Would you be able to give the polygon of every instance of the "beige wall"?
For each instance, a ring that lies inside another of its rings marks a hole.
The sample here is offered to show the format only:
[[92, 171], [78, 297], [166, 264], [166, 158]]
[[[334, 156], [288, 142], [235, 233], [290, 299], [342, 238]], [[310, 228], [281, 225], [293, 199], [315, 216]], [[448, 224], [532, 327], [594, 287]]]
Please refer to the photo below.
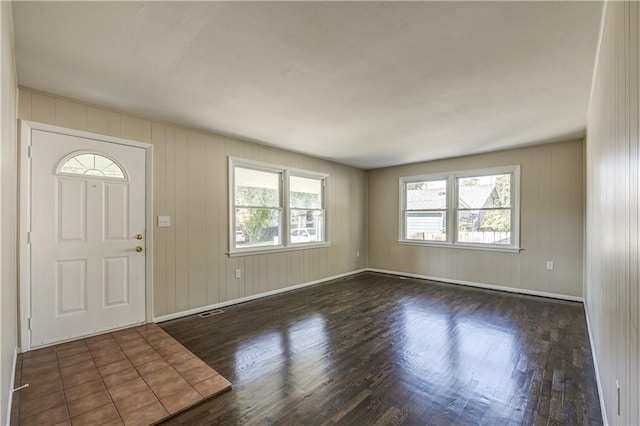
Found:
[[[369, 175], [369, 267], [463, 281], [578, 297], [582, 297], [583, 279], [583, 141], [572, 141], [422, 163], [372, 170]], [[521, 164], [521, 242], [522, 252], [514, 253], [408, 245], [398, 244], [399, 190], [399, 177], [406, 176], [504, 166]], [[555, 261], [555, 270], [546, 271], [546, 260]]]
[[0, 232], [1, 236], [0, 251], [0, 414], [0, 423], [4, 424], [8, 412], [7, 408], [14, 353], [17, 345], [17, 326], [16, 245], [16, 125], [16, 83], [11, 12], [11, 3], [3, 1], [0, 4], [0, 37], [1, 41], [0, 92], [1, 103], [0, 132], [1, 143], [0, 148]]
[[[609, 424], [640, 425], [640, 364], [639, 329], [640, 307], [639, 274], [639, 204], [640, 200], [639, 161], [639, 102], [640, 8], [638, 2], [609, 2], [606, 6], [603, 30], [590, 107], [586, 148], [587, 169], [586, 272], [585, 298], [607, 416]], [[616, 381], [621, 385], [621, 410], [618, 416]]]
[[[70, 100], [21, 88], [19, 92], [19, 118], [151, 143], [154, 151], [154, 215], [171, 215], [172, 226], [168, 228], [154, 228], [154, 313], [156, 317], [249, 296], [356, 270], [366, 266], [365, 214], [366, 172], [357, 169], [310, 157], [211, 134], [207, 134], [112, 111]], [[327, 193], [327, 216], [330, 247], [278, 253], [229, 258], [225, 253], [228, 249], [227, 156], [238, 157], [329, 174]], [[242, 279], [235, 279], [235, 269], [242, 269]], [[362, 255], [356, 259], [356, 251]]]

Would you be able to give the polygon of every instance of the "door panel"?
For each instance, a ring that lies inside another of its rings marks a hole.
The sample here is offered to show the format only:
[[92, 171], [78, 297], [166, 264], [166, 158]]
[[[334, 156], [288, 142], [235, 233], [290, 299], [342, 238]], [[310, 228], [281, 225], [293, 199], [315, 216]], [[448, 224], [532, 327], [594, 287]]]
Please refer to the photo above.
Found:
[[67, 179], [58, 179], [57, 209], [59, 237], [59, 241], [85, 241], [86, 203], [85, 199], [86, 189], [86, 181]]
[[[144, 322], [145, 318], [145, 251], [137, 252], [136, 247], [145, 245], [145, 149], [38, 130], [32, 130], [31, 163], [31, 346], [35, 347]], [[142, 234], [143, 240], [136, 239], [136, 234]]]
[[104, 258], [104, 278], [103, 282], [104, 292], [104, 306], [109, 307], [116, 306], [128, 303], [129, 287], [129, 272], [128, 257]]
[[76, 260], [60, 261], [56, 262], [57, 266], [56, 292], [57, 304], [57, 316], [86, 312], [86, 259], [80, 260]]
[[126, 240], [128, 237], [128, 218], [130, 213], [128, 206], [128, 184], [105, 183], [104, 224], [105, 228], [104, 233], [104, 239], [109, 241], [120, 240]]

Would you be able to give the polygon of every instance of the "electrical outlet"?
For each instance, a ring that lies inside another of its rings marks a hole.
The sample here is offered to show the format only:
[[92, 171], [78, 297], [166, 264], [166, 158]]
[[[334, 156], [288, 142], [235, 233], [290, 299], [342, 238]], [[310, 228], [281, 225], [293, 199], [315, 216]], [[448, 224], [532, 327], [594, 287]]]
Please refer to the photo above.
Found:
[[553, 270], [554, 268], [554, 262], [552, 261], [547, 261], [546, 264], [546, 269], [549, 270]]
[[360, 252], [358, 251], [356, 251], [356, 258], [359, 258], [360, 256]]
[[235, 277], [236, 279], [240, 279], [241, 277], [241, 271], [240, 269], [236, 269], [235, 272]]

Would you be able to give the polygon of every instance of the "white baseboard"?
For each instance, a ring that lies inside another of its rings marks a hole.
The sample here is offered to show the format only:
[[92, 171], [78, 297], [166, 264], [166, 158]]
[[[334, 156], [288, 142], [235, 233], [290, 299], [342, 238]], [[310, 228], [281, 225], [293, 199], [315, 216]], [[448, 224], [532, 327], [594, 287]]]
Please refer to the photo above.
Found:
[[589, 315], [588, 310], [587, 303], [584, 303], [585, 314], [590, 345], [596, 378], [596, 382], [597, 386], [600, 403], [603, 425], [608, 426], [608, 421], [606, 413], [606, 408], [604, 400], [603, 389], [600, 377], [600, 374], [597, 359], [592, 331], [590, 323]]
[[546, 292], [512, 287], [481, 283], [438, 277], [389, 270], [385, 270], [373, 268], [367, 268], [367, 271], [415, 278], [448, 283], [493, 290], [537, 296], [584, 303], [584, 299], [580, 297]]
[[157, 323], [192, 315], [207, 311], [237, 304], [306, 287], [342, 278], [364, 272], [373, 272], [424, 279], [448, 283], [501, 291], [545, 297], [578, 302], [584, 302], [583, 298], [572, 296], [518, 288], [450, 279], [410, 273], [372, 268], [366, 268], [357, 270], [283, 288], [209, 305], [165, 315], [154, 317], [153, 321]]
[[216, 309], [249, 301], [277, 294], [286, 292], [326, 282], [368, 271], [365, 269], [361, 269], [359, 270], [351, 271], [346, 273], [340, 274], [325, 278], [270, 291], [248, 296], [218, 303], [200, 307], [175, 313], [154, 317], [153, 321], [157, 323], [204, 312], [212, 309]]
[[18, 350], [17, 346], [14, 350], [14, 354], [13, 359], [11, 377], [10, 382], [10, 386], [8, 392], [8, 402], [6, 422], [5, 424], [8, 426], [10, 425], [13, 394], [13, 390], [15, 387], [15, 375], [17, 362]]

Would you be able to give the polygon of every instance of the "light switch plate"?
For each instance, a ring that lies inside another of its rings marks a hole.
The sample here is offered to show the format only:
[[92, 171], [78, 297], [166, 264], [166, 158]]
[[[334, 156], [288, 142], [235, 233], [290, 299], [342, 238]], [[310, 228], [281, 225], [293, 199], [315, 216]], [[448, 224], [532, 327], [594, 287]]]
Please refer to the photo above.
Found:
[[171, 225], [170, 216], [158, 216], [157, 219], [157, 226], [160, 227], [170, 227]]

